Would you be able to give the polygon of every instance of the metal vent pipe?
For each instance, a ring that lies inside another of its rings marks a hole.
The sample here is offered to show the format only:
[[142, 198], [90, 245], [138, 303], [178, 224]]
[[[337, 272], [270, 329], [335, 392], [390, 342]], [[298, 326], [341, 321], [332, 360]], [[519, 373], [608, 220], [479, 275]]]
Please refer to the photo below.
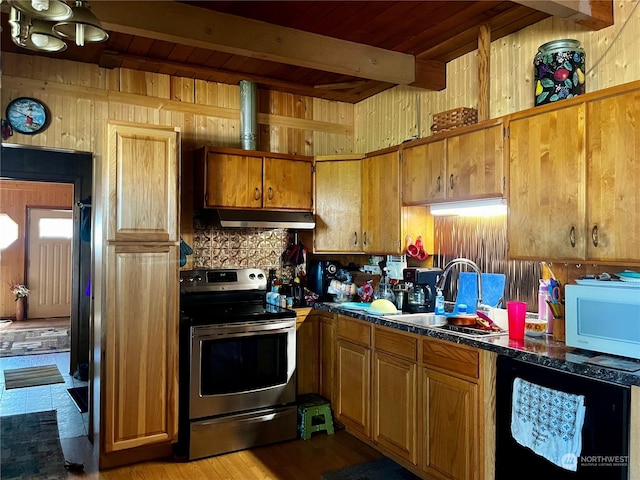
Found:
[[247, 150], [257, 150], [257, 128], [258, 123], [257, 118], [257, 92], [256, 83], [250, 81], [242, 80], [239, 82], [240, 90], [240, 109], [241, 131], [240, 137], [241, 143], [241, 148]]

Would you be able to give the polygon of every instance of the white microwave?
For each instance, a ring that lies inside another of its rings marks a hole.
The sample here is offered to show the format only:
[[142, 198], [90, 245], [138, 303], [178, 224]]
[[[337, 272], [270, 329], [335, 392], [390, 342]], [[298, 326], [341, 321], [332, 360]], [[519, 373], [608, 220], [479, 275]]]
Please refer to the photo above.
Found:
[[566, 345], [587, 350], [633, 358], [640, 359], [640, 284], [616, 282], [603, 282], [599, 285], [566, 285], [565, 293]]

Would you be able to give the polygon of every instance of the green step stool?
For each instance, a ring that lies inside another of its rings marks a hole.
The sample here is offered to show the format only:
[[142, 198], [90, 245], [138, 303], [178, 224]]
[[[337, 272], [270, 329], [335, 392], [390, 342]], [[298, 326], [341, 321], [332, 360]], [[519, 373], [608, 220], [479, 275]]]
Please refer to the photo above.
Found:
[[306, 394], [298, 397], [298, 427], [301, 438], [305, 440], [311, 438], [311, 433], [324, 430], [330, 435], [334, 434], [334, 429], [330, 403], [326, 398], [316, 394]]

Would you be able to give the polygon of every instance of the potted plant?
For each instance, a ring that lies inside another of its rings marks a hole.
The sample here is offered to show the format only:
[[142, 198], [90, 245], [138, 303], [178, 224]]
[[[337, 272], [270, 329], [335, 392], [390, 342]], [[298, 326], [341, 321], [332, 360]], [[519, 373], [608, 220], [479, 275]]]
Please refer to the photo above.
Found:
[[24, 284], [20, 284], [12, 282], [9, 282], [10, 290], [13, 295], [14, 295], [16, 304], [16, 320], [19, 321], [24, 320], [25, 313], [24, 306], [24, 298], [29, 295], [29, 289]]

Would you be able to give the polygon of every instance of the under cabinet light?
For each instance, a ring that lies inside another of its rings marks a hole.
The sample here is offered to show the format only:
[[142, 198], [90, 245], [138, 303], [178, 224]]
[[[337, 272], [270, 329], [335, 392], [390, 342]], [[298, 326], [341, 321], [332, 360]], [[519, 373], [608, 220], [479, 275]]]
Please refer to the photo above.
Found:
[[430, 206], [431, 214], [435, 216], [470, 216], [485, 217], [507, 215], [507, 204], [505, 198], [492, 198], [490, 199], [484, 199], [468, 201], [462, 201], [434, 204]]

